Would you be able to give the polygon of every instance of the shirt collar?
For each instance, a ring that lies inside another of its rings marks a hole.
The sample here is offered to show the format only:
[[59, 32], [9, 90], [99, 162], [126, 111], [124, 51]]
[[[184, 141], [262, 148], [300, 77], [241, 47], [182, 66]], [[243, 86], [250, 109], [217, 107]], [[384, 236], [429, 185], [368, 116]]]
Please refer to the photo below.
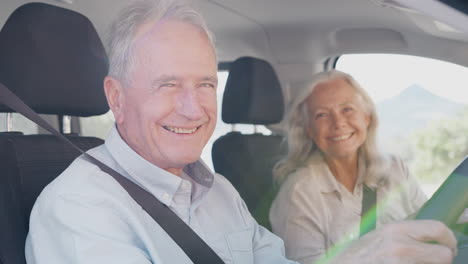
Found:
[[[321, 192], [326, 193], [336, 192], [340, 194], [340, 190], [339, 184], [335, 177], [330, 170], [322, 155], [316, 155], [309, 160], [309, 166], [312, 166], [313, 171], [317, 171], [321, 182], [320, 184], [321, 188]], [[365, 178], [365, 161], [360, 154], [358, 160], [358, 178], [356, 184], [357, 187], [364, 182]]]
[[[105, 141], [105, 145], [119, 166], [129, 175], [125, 175], [131, 180], [145, 189], [163, 203], [168, 206], [170, 205], [174, 195], [182, 182], [182, 177], [179, 177], [153, 164], [142, 157], [131, 148], [121, 137], [116, 127], [114, 125]], [[195, 183], [201, 185], [200, 188], [194, 188], [196, 197], [201, 198], [212, 186], [214, 177], [213, 174], [201, 160], [199, 160], [183, 168], [183, 172]]]

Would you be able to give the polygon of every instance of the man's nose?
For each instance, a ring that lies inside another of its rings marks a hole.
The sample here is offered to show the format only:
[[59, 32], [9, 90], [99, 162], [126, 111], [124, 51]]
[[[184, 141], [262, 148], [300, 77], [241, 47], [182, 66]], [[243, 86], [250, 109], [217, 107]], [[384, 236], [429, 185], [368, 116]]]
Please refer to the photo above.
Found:
[[176, 111], [181, 115], [185, 117], [190, 120], [197, 120], [203, 117], [204, 113], [204, 110], [201, 104], [199, 96], [195, 88], [189, 87], [184, 87], [180, 92], [178, 98], [177, 107]]

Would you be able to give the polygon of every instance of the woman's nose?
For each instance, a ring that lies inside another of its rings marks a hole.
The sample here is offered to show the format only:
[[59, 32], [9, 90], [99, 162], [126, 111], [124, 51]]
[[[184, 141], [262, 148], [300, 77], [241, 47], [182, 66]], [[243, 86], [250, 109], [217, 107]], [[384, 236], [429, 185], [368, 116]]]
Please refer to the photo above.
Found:
[[339, 113], [332, 113], [332, 123], [335, 128], [337, 128], [341, 127], [345, 124], [345, 120], [346, 120], [344, 116]]

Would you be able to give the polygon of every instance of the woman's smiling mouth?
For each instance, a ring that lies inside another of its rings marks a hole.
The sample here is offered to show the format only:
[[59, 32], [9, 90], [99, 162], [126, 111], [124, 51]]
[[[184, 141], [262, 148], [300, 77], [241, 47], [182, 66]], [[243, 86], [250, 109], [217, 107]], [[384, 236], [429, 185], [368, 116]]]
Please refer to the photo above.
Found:
[[355, 132], [339, 136], [328, 138], [332, 141], [341, 141], [349, 139], [354, 133]]

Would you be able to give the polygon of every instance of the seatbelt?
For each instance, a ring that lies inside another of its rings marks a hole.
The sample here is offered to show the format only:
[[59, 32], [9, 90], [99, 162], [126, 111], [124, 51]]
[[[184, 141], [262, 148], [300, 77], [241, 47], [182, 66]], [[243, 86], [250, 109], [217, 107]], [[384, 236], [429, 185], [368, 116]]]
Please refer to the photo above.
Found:
[[363, 184], [363, 191], [362, 208], [361, 212], [360, 231], [360, 236], [362, 236], [376, 228], [376, 218], [377, 218], [376, 214], [377, 208], [376, 203], [377, 197], [376, 190], [371, 189], [365, 184]]
[[4, 85], [0, 82], [0, 100], [7, 106], [16, 112], [21, 114], [56, 136], [69, 145], [78, 151], [83, 154], [83, 158], [97, 166], [104, 172], [113, 177], [130, 195], [166, 232], [195, 264], [203, 264], [207, 263], [220, 264], [224, 263], [221, 259], [193, 230], [171, 210], [143, 188], [126, 178], [116, 171], [85, 152], [51, 126]]

